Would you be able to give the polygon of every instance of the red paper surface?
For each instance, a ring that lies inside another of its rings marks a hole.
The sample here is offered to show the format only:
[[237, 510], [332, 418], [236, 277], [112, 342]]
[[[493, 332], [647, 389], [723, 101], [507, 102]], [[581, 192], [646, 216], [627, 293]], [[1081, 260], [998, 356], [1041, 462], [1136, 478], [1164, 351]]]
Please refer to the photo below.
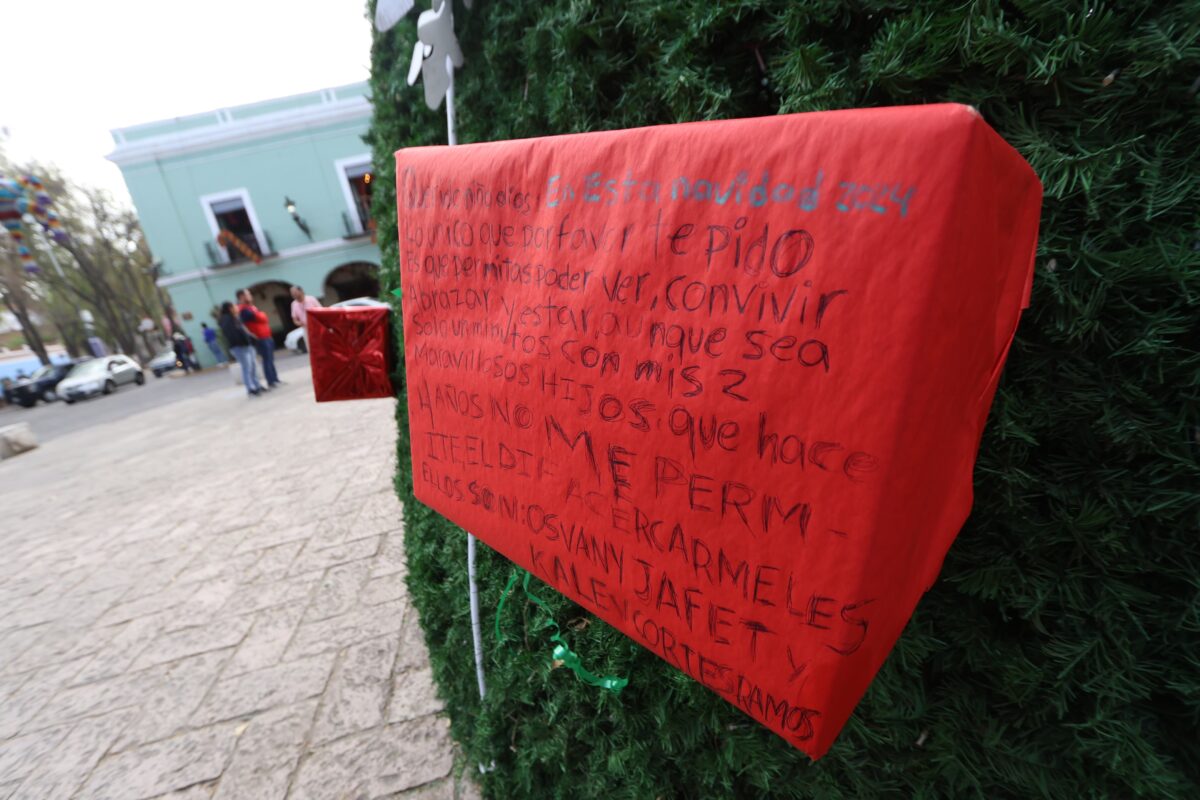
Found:
[[399, 151], [397, 165], [405, 340], [415, 491], [419, 498], [816, 758], [828, 749], [935, 576], [972, 503], [972, 467], [987, 412], [1031, 282], [1042, 187], [1028, 165], [968, 106], [937, 105], [821, 113]]
[[375, 307], [309, 308], [307, 337], [314, 391], [317, 402], [388, 397], [395, 395], [390, 378], [390, 340], [388, 326], [389, 307]]

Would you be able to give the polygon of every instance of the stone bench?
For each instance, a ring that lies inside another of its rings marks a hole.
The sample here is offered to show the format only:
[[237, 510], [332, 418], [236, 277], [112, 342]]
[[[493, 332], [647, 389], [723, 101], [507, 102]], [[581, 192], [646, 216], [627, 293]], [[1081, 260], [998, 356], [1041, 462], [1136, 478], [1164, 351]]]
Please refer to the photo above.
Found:
[[8, 458], [38, 447], [37, 439], [28, 423], [18, 423], [11, 425], [0, 427], [0, 460]]

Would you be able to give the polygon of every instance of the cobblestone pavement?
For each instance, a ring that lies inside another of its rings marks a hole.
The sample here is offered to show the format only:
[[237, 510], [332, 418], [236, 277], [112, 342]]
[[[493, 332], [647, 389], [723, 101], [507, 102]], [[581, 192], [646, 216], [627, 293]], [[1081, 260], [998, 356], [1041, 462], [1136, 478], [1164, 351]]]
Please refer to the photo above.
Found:
[[314, 404], [306, 364], [283, 373], [288, 385], [260, 399], [231, 386], [61, 438], [0, 464], [0, 800], [12, 798], [362, 799], [382, 797], [459, 798], [478, 794], [457, 762], [432, 681], [418, 621], [405, 593], [401, 509], [390, 487], [394, 467], [392, 401]]

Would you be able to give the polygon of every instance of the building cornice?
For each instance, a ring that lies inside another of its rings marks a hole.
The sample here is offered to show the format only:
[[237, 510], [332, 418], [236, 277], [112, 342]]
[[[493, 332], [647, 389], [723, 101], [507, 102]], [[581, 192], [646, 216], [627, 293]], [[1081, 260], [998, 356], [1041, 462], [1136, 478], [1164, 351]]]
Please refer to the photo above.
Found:
[[370, 240], [364, 236], [349, 238], [341, 238], [325, 240], [283, 250], [273, 256], [262, 264], [255, 264], [251, 262], [236, 265], [211, 268], [203, 268], [183, 273], [163, 275], [155, 283], [164, 288], [208, 278], [213, 278], [252, 272], [285, 260], [345, 248], [352, 248]]
[[197, 128], [164, 134], [134, 141], [126, 141], [123, 132], [130, 129], [116, 129], [111, 132], [117, 145], [107, 158], [122, 168], [161, 158], [180, 156], [302, 130], [370, 117], [372, 110], [371, 101], [362, 95], [348, 98], [327, 100], [318, 104], [282, 111], [242, 120], [235, 119], [224, 110], [212, 113], [213, 123]]

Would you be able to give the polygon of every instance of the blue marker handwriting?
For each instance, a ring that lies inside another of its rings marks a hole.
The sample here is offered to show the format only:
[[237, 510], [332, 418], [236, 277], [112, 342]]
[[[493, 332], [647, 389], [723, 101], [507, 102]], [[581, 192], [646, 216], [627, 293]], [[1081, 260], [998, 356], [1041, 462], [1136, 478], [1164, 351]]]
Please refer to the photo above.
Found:
[[548, 179], [544, 196], [546, 207], [554, 208], [576, 204], [595, 204], [607, 206], [634, 203], [657, 205], [665, 203], [691, 203], [748, 208], [760, 208], [770, 205], [789, 205], [809, 212], [819, 208], [823, 187], [835, 195], [835, 208], [842, 213], [865, 211], [877, 214], [897, 213], [906, 218], [917, 190], [915, 186], [906, 186], [902, 183], [828, 181], [822, 168], [813, 174], [798, 181], [773, 178], [768, 171], [756, 172], [740, 171], [725, 181], [680, 176], [666, 183], [636, 176], [630, 171], [619, 177], [596, 170], [584, 174], [581, 180], [571, 181], [556, 173]]

